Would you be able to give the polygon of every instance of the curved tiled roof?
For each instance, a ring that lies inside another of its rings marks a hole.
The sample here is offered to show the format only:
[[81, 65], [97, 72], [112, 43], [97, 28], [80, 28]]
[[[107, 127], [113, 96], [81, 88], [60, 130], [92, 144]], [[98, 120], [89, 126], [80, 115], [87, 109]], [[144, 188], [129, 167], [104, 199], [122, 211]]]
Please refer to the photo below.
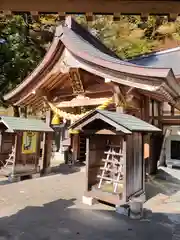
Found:
[[27, 87], [32, 90], [35, 86], [39, 86], [41, 82], [47, 74], [47, 73], [51, 72], [56, 64], [58, 69], [59, 60], [62, 53], [62, 49], [66, 48], [74, 57], [78, 61], [85, 63], [89, 68], [93, 68], [101, 72], [106, 71], [106, 77], [109, 73], [109, 78], [113, 78], [113, 76], [117, 75], [116, 79], [121, 78], [121, 75], [126, 76], [133, 77], [137, 79], [141, 79], [141, 86], [144, 78], [144, 82], [151, 81], [150, 85], [154, 86], [158, 84], [159, 87], [165, 83], [166, 87], [164, 91], [168, 91], [169, 96], [175, 97], [179, 97], [180, 87], [177, 83], [171, 68], [156, 68], [140, 66], [136, 64], [130, 62], [124, 61], [118, 58], [115, 53], [110, 50], [105, 46], [95, 37], [89, 32], [81, 26], [70, 17], [68, 17], [65, 24], [58, 27], [55, 34], [54, 39], [49, 50], [43, 60], [40, 64], [19, 86], [9, 93], [5, 95], [4, 99], [9, 101], [13, 103], [14, 99], [20, 98], [21, 91], [28, 94]]

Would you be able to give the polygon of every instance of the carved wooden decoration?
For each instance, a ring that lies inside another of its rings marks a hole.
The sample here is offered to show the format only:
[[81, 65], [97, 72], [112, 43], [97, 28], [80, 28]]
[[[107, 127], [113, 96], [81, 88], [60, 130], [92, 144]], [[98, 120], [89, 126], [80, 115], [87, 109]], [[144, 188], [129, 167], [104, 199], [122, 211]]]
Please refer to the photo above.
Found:
[[69, 77], [71, 81], [71, 84], [73, 91], [74, 94], [81, 94], [85, 92], [84, 89], [84, 88], [81, 78], [79, 71], [77, 68], [71, 68], [69, 72]]

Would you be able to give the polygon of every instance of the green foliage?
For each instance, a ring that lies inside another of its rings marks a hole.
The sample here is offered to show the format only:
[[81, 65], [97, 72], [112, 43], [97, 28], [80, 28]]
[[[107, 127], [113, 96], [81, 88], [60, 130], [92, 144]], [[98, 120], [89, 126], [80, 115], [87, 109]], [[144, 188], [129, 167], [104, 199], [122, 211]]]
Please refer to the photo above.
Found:
[[86, 27], [90, 29], [105, 45], [114, 51], [123, 59], [132, 58], [136, 56], [151, 52], [158, 49], [159, 47], [163, 45], [163, 41], [168, 38], [173, 39], [179, 39], [180, 27], [179, 20], [172, 23], [168, 21], [167, 17], [163, 17], [153, 16], [149, 17], [146, 22], [142, 21], [139, 16], [121, 16], [120, 21], [114, 22], [112, 16], [96, 16], [94, 21], [90, 23], [87, 23], [84, 17], [78, 16], [76, 18], [78, 22], [82, 24]]
[[48, 20], [44, 24], [44, 15], [39, 19], [38, 24], [35, 25], [34, 21], [29, 21], [28, 17], [30, 17], [26, 15], [18, 16], [13, 16], [8, 18], [1, 14], [0, 19], [0, 39], [4, 40], [0, 42], [0, 47], [0, 90], [1, 88], [0, 96], [0, 100], [4, 94], [15, 87], [34, 69], [43, 57], [46, 51], [46, 45], [52, 40], [53, 34], [53, 25], [55, 29], [55, 23], [51, 22], [47, 24]]

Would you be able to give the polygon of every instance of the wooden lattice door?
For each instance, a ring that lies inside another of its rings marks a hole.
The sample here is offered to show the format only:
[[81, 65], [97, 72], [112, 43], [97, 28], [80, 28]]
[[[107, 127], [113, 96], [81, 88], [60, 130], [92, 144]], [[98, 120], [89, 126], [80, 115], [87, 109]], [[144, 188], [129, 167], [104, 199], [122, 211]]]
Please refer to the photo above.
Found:
[[107, 158], [102, 159], [103, 163], [104, 161], [104, 166], [100, 168], [101, 173], [98, 175], [99, 181], [98, 188], [101, 189], [104, 181], [108, 182], [108, 183], [113, 185], [113, 191], [114, 193], [118, 193], [118, 185], [122, 183], [123, 177], [123, 163], [125, 155], [124, 156], [123, 142], [123, 140], [120, 145], [109, 145], [107, 150], [104, 153], [106, 157]]

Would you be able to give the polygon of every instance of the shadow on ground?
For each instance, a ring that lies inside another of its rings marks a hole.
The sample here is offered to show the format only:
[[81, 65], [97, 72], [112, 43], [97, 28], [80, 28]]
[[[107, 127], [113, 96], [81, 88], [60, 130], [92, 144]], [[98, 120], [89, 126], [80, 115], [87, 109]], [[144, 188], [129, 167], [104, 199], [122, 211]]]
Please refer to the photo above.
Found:
[[[145, 219], [140, 221], [138, 220], [131, 220], [124, 216], [119, 215], [113, 211], [107, 210], [93, 210], [87, 207], [86, 209], [76, 208], [74, 203], [75, 199], [65, 200], [60, 198], [60, 200], [46, 204], [41, 207], [37, 207], [31, 206], [19, 211], [15, 215], [0, 218], [0, 240], [61, 240], [71, 240], [69, 239], [78, 240], [120, 240], [118, 239], [127, 240], [154, 240], [159, 239], [168, 240], [172, 239], [174, 229], [178, 226], [178, 223], [173, 223], [167, 215], [155, 213], [157, 214], [148, 215]], [[177, 219], [180, 216], [173, 216]]]
[[75, 165], [71, 166], [62, 163], [62, 164], [59, 165], [54, 167], [51, 167], [51, 173], [54, 174], [66, 174], [64, 175], [71, 174], [76, 172], [80, 172], [82, 169], [83, 167], [84, 169], [85, 165], [84, 163], [79, 164], [81, 163], [76, 163]]
[[[175, 194], [180, 191], [180, 180], [176, 178], [172, 175], [168, 174], [168, 173], [161, 169], [159, 169], [156, 175], [152, 176], [149, 177], [147, 182], [146, 183], [146, 199], [148, 200], [159, 194], [162, 194], [167, 196], [171, 196]], [[173, 175], [173, 172], [172, 173]]]
[[[83, 163], [76, 163], [76, 164], [72, 166], [68, 166], [67, 164], [60, 163], [62, 164], [60, 164], [56, 166], [52, 166], [51, 169], [51, 173], [50, 173], [46, 175], [42, 175], [41, 177], [45, 176], [49, 176], [57, 174], [61, 174], [65, 175], [72, 174], [77, 172], [81, 172], [83, 168], [84, 169], [85, 168], [85, 164]], [[3, 185], [11, 184], [11, 182], [7, 180], [9, 179], [6, 177], [2, 177], [4, 178], [0, 178], [0, 186]], [[28, 180], [32, 178], [30, 178], [26, 178], [23, 180]]]

